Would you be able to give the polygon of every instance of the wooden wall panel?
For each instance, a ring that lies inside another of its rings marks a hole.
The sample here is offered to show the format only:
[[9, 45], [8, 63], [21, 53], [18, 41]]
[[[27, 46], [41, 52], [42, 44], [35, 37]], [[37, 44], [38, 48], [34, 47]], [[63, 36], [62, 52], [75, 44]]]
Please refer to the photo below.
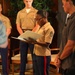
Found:
[[53, 0], [54, 4], [53, 9], [52, 7], [52, 11], [56, 12], [57, 10], [58, 12], [58, 0]]
[[2, 5], [3, 11], [2, 12], [3, 14], [7, 14], [8, 10], [9, 12], [10, 6], [10, 0], [0, 0], [0, 1]]
[[52, 12], [50, 16], [51, 18], [51, 23], [55, 31], [55, 32], [52, 43], [50, 46], [52, 48], [57, 47], [57, 36], [58, 30], [57, 32], [58, 28], [57, 30], [58, 26], [58, 23], [56, 17], [58, 9], [58, 0], [53, 0], [54, 4], [52, 8]]

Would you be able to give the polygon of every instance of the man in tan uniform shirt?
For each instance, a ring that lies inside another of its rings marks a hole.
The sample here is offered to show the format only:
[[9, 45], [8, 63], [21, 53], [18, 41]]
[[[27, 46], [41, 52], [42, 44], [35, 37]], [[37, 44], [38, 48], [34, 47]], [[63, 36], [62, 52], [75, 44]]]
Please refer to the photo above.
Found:
[[[24, 8], [18, 12], [16, 21], [17, 29], [20, 35], [27, 30], [32, 30], [34, 28], [35, 24], [35, 17], [37, 10], [36, 9], [32, 7], [33, 0], [23, 0], [25, 5], [25, 8]], [[21, 58], [20, 71], [20, 75], [26, 75], [24, 73], [26, 68], [27, 58], [28, 48], [30, 48], [30, 50], [33, 57], [33, 49], [32, 48], [33, 46], [25, 42], [20, 41], [20, 48]]]

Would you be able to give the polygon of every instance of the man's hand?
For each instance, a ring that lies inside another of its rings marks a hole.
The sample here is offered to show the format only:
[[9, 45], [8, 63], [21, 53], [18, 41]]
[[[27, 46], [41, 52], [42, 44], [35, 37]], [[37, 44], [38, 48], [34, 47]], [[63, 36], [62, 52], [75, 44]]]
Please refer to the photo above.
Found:
[[54, 61], [54, 63], [58, 69], [60, 67], [61, 61], [59, 60], [59, 56], [57, 55]]

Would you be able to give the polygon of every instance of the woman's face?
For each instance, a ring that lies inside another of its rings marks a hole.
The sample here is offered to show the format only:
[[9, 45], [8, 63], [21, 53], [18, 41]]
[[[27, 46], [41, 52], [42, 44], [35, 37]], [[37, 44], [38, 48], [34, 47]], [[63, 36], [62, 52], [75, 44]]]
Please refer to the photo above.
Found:
[[44, 24], [44, 18], [43, 18], [39, 15], [37, 14], [35, 19], [38, 25], [43, 26]]

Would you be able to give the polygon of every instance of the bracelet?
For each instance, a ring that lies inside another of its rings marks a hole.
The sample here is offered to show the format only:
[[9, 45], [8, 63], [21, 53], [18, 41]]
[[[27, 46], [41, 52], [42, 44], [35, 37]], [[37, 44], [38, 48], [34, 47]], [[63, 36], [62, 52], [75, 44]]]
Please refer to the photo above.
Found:
[[61, 62], [62, 62], [62, 59], [58, 58]]

